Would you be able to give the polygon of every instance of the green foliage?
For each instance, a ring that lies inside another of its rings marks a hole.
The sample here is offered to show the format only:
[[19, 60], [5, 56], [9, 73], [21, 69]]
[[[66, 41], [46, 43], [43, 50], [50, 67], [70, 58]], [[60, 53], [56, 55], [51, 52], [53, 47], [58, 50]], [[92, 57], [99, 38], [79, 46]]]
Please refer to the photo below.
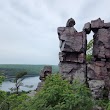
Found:
[[107, 99], [104, 104], [105, 110], [110, 110], [110, 100], [107, 101]]
[[1, 72], [0, 74], [0, 85], [4, 80], [5, 78], [3, 74]]
[[110, 100], [107, 106], [107, 110], [110, 110]]
[[90, 50], [93, 46], [93, 38], [92, 41], [91, 39], [87, 45], [87, 50]]
[[5, 92], [1, 91], [0, 92], [0, 110], [92, 110], [94, 105], [100, 106], [101, 107], [106, 110], [110, 110], [110, 102], [107, 100], [94, 100], [92, 99], [90, 90], [86, 87], [86, 85], [79, 83], [81, 82], [75, 81], [74, 80], [73, 84], [70, 84], [67, 80], [63, 80], [61, 76], [57, 74], [53, 74], [55, 75], [51, 75], [46, 78], [45, 83], [43, 86], [43, 88], [33, 97], [32, 98], [28, 96], [25, 94], [18, 94], [20, 95], [15, 94], [11, 94], [8, 96]]
[[93, 38], [92, 41], [91, 39], [87, 45], [86, 60], [88, 60], [86, 61], [90, 62], [92, 58], [92, 54], [93, 46]]
[[4, 76], [0, 76], [0, 84], [3, 82], [4, 78]]
[[0, 104], [3, 102], [6, 97], [6, 92], [0, 90]]
[[17, 80], [24, 77], [27, 73], [28, 72], [19, 72], [21, 73], [17, 73], [15, 78], [16, 82]]
[[[63, 80], [60, 75], [56, 74], [47, 77], [44, 85], [41, 91], [39, 91], [36, 95], [30, 102], [30, 104], [28, 101], [28, 104], [25, 104], [25, 108], [22, 109], [19, 107], [18, 106], [19, 110], [91, 110], [93, 105], [93, 104], [90, 92], [88, 88], [84, 85], [78, 82], [74, 82], [73, 85], [69, 84], [70, 83], [66, 80]], [[22, 105], [21, 107], [23, 107]], [[18, 110], [17, 108], [16, 110]]]
[[87, 62], [90, 62], [92, 58], [92, 55], [91, 54], [87, 54], [86, 57]]
[[[30, 98], [26, 95], [24, 94], [20, 95], [20, 96], [16, 94], [13, 94], [9, 96], [6, 96], [6, 93], [4, 97], [6, 99], [2, 100], [1, 104], [0, 105], [0, 110], [18, 110], [15, 108], [19, 108], [18, 107], [19, 106], [25, 102], [28, 100], [28, 102]], [[24, 105], [22, 105], [22, 106], [23, 106]], [[19, 110], [20, 110], [21, 109], [19, 109]]]
[[94, 103], [96, 104], [93, 104], [103, 108], [105, 110], [107, 110], [107, 108], [109, 100], [105, 99], [101, 99], [99, 100], [95, 100]]
[[18, 93], [19, 87], [23, 85], [22, 81], [24, 80], [24, 76], [28, 73], [26, 72], [19, 72], [21, 73], [17, 73], [15, 79], [14, 83], [15, 81], [15, 88], [12, 88], [9, 90], [16, 91], [17, 95]]

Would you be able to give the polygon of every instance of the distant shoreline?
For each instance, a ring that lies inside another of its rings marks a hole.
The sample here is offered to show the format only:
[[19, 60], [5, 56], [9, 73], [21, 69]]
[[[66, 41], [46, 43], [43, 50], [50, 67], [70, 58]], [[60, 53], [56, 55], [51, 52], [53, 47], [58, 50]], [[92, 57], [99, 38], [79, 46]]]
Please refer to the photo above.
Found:
[[[41, 71], [44, 67], [46, 65], [29, 65], [25, 64], [27, 65], [19, 64], [0, 64], [0, 73], [6, 77], [6, 79], [15, 78], [16, 74], [22, 72], [27, 72], [27, 75], [24, 76], [24, 78], [31, 77], [39, 76], [39, 75]], [[58, 73], [58, 65], [51, 65], [52, 67], [52, 73]]]

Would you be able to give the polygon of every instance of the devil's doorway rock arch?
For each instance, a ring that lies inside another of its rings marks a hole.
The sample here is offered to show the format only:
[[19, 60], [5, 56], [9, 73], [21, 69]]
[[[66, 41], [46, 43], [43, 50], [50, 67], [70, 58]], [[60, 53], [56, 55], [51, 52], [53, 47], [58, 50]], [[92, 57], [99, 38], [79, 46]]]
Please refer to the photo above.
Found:
[[[88, 87], [91, 89], [93, 97], [96, 99], [107, 97], [109, 98], [110, 86], [110, 23], [104, 23], [104, 20], [102, 20], [99, 18], [95, 20], [92, 20], [92, 21], [85, 24], [81, 32], [76, 32], [78, 31], [74, 28], [75, 22], [76, 21], [72, 18], [71, 18], [67, 21], [66, 26], [67, 27], [58, 27], [57, 31], [60, 42], [60, 46], [59, 59], [60, 60], [59, 67], [59, 71], [62, 75], [64, 79], [65, 78], [69, 80], [71, 84], [75, 79], [76, 79], [83, 83], [89, 84], [88, 85]], [[92, 30], [94, 34], [93, 37], [93, 46], [92, 61], [89, 63], [86, 62], [86, 58], [87, 40], [87, 34], [89, 34]], [[103, 91], [107, 91], [105, 95]]]

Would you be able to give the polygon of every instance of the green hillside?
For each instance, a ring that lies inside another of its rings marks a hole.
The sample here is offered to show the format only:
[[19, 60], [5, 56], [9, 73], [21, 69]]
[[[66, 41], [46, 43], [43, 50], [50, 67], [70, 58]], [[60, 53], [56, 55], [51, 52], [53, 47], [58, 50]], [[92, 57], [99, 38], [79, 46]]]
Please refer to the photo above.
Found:
[[[14, 77], [16, 73], [24, 71], [28, 72], [27, 73], [27, 77], [31, 76], [35, 76], [39, 75], [39, 74], [41, 70], [41, 68], [42, 70], [45, 65], [27, 65], [13, 64], [0, 64], [0, 73], [2, 73], [6, 75], [4, 76], [10, 77]], [[53, 73], [59, 72], [58, 71], [58, 66], [56, 65], [52, 65], [52, 67]]]

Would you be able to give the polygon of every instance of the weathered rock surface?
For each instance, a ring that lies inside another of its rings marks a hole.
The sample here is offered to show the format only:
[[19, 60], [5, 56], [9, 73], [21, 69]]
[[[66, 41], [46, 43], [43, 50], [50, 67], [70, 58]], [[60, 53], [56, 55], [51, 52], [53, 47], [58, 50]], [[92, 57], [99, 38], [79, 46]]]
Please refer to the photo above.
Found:
[[[91, 21], [91, 29], [94, 33], [93, 38], [93, 60], [94, 58], [93, 62], [89, 63], [87, 66], [87, 78], [89, 86], [90, 90], [91, 89], [93, 97], [97, 99], [104, 98], [104, 97], [108, 97], [109, 100], [110, 95], [109, 97], [110, 89], [110, 23], [104, 23], [104, 20], [101, 20], [99, 17], [99, 19]], [[102, 94], [104, 93], [105, 90], [106, 92], [106, 94]]]
[[102, 99], [103, 97], [103, 93], [105, 85], [105, 84], [104, 80], [90, 80], [89, 82], [88, 80], [89, 86], [89, 87], [91, 90], [92, 94], [95, 99]]
[[75, 24], [75, 20], [72, 18], [68, 19], [68, 20], [66, 24], [66, 27], [73, 27]]
[[110, 22], [108, 23], [104, 23], [104, 24], [103, 28], [107, 29], [110, 28]]
[[94, 62], [90, 64], [88, 64], [87, 72], [88, 74], [87, 73], [87, 78], [93, 80], [93, 79], [96, 80], [104, 80], [107, 76], [108, 78], [107, 69], [105, 64], [106, 63], [101, 61], [98, 61]]
[[106, 58], [104, 59], [109, 58], [110, 58], [110, 30], [108, 29], [100, 29], [94, 34], [93, 38], [94, 37], [93, 52], [93, 56], [97, 58]]
[[62, 62], [66, 62], [64, 61], [69, 62], [74, 62], [72, 63], [76, 62], [83, 63], [85, 62], [85, 54], [83, 53], [79, 53], [65, 52], [59, 52], [59, 60]]
[[52, 66], [44, 66], [43, 70], [41, 70], [40, 76], [40, 80], [43, 80], [44, 81], [46, 77], [47, 76], [51, 74], [52, 74]]
[[[110, 62], [98, 61], [94, 61], [96, 62], [92, 62], [92, 63], [87, 65], [87, 78], [89, 86], [90, 90], [91, 89], [93, 97], [97, 99], [104, 98], [104, 94], [103, 94], [105, 90], [109, 93], [110, 87]], [[109, 96], [105, 96], [108, 97], [109, 99]]]
[[85, 24], [83, 28], [83, 30], [87, 33], [85, 34], [89, 34], [91, 31], [91, 26], [90, 22], [89, 22]]
[[[60, 44], [60, 50], [63, 52], [84, 52], [84, 51], [86, 48], [86, 34], [83, 32], [75, 32], [77, 31], [72, 28], [74, 27], [70, 28], [66, 28], [63, 32], [60, 32], [61, 30], [59, 30], [59, 28], [58, 29]], [[61, 29], [61, 26], [60, 28]]]
[[36, 90], [39, 91], [43, 86], [45, 82], [45, 80], [47, 76], [52, 74], [52, 66], [44, 66], [44, 67], [41, 71], [39, 79], [42, 81], [40, 82], [39, 82]]
[[36, 90], [37, 91], [41, 90], [44, 84], [44, 81], [40, 81], [42, 82], [39, 82], [37, 87]]
[[[84, 83], [85, 82], [87, 83], [91, 91], [94, 98], [96, 99], [100, 99], [106, 97], [108, 97], [110, 100], [110, 23], [104, 23], [104, 20], [102, 20], [99, 18], [90, 22], [86, 23], [83, 28], [83, 31], [81, 32], [76, 32], [78, 31], [74, 28], [75, 22], [75, 20], [71, 18], [67, 21], [66, 27], [60, 27], [57, 29], [58, 35], [60, 42], [60, 46], [59, 59], [60, 61], [59, 66], [59, 70], [63, 77], [63, 78], [68, 79], [72, 84], [72, 82], [74, 79], [78, 79], [82, 82]], [[86, 55], [87, 41], [86, 34], [88, 34], [92, 31], [94, 32], [93, 39], [93, 50], [92, 57], [93, 59], [91, 63], [87, 64], [86, 63]], [[107, 94], [103, 94], [105, 90]]]
[[59, 69], [60, 67], [59, 71], [63, 76], [63, 78], [69, 80], [71, 83], [74, 79], [77, 80], [78, 80], [84, 83], [86, 80], [86, 65], [84, 64], [75, 63], [61, 62], [59, 65]]
[[97, 32], [96, 31], [104, 26], [104, 20], [102, 20], [99, 18], [95, 20], [92, 20], [91, 23], [91, 29], [93, 32]]
[[86, 80], [86, 66], [85, 62], [86, 56], [86, 42], [87, 44], [86, 37], [86, 33], [85, 31], [79, 32], [78, 33], [74, 27], [72, 27], [76, 24], [75, 23], [74, 19], [70, 18], [67, 22], [66, 27], [59, 27], [57, 30], [60, 42], [60, 48], [61, 52], [59, 54], [59, 58], [60, 62], [59, 66], [59, 70], [63, 77], [64, 78], [68, 79], [70, 82], [71, 84], [73, 80], [76, 79], [84, 83]]

